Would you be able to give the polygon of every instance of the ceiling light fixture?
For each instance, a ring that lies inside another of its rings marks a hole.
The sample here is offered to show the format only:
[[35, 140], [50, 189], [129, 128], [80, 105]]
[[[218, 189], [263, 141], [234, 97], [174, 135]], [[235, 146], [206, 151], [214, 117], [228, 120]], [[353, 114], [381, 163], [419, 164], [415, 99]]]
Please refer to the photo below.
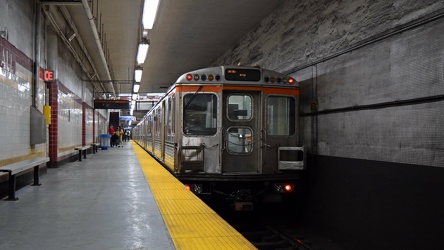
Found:
[[143, 25], [144, 29], [152, 29], [153, 27], [157, 12], [159, 3], [159, 0], [145, 0], [144, 3], [143, 13], [142, 20]]
[[68, 41], [70, 42], [75, 38], [76, 34], [74, 31], [72, 31], [68, 34], [67, 38], [68, 36]]
[[149, 46], [149, 41], [145, 39], [138, 45], [137, 59], [137, 63], [139, 64], [143, 64], [146, 58], [148, 52]]
[[135, 70], [135, 81], [137, 82], [141, 82], [143, 69], [141, 68], [143, 67], [137, 66]]
[[140, 87], [140, 83], [135, 83], [133, 86], [133, 91], [134, 93], [138, 93]]

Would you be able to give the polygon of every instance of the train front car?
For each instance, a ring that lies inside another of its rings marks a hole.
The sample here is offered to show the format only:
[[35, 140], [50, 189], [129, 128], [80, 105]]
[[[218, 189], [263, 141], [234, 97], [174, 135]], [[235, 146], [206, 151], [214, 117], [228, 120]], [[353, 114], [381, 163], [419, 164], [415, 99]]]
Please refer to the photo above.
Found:
[[174, 152], [172, 163], [175, 167], [172, 171], [190, 190], [203, 198], [213, 199], [222, 198], [232, 204], [235, 210], [252, 210], [254, 202], [280, 202], [284, 196], [292, 193], [305, 167], [304, 147], [299, 144], [299, 84], [292, 78], [273, 71], [253, 67], [221, 66], [193, 71], [183, 75], [176, 82], [169, 95], [176, 97], [176, 114], [175, 129]]

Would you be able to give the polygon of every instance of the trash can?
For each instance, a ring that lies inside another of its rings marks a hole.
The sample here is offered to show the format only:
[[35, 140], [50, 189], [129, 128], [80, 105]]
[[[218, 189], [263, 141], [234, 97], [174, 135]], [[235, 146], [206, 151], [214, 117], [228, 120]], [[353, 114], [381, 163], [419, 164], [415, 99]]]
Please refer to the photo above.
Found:
[[103, 150], [107, 150], [109, 148], [110, 144], [110, 140], [111, 136], [108, 134], [100, 134], [99, 136], [101, 149]]

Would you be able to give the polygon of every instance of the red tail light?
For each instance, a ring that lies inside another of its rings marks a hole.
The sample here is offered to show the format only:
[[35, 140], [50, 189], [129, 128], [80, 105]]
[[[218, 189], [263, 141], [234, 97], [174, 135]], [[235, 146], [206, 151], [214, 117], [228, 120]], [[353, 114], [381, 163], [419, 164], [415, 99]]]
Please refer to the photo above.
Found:
[[288, 192], [294, 191], [293, 190], [293, 186], [289, 184], [286, 184], [284, 187], [284, 189]]
[[196, 194], [199, 194], [203, 192], [203, 185], [201, 184], [184, 184], [185, 188], [190, 191], [191, 191]]
[[294, 188], [294, 184], [292, 183], [275, 183], [274, 186], [275, 191], [279, 193], [289, 193], [293, 192]]

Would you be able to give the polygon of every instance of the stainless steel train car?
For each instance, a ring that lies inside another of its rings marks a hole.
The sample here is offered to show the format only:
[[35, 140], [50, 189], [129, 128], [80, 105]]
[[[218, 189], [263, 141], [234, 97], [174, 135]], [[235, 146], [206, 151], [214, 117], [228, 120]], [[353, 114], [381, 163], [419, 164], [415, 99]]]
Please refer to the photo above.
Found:
[[220, 66], [201, 69], [183, 74], [178, 79], [160, 100], [133, 129], [133, 139], [160, 162], [193, 192], [205, 199], [218, 197], [230, 202], [236, 210], [252, 210], [254, 202], [280, 202], [284, 196], [291, 194], [305, 169], [305, 155], [303, 146], [299, 142], [299, 84], [292, 78], [274, 71], [254, 67], [234, 66]]

